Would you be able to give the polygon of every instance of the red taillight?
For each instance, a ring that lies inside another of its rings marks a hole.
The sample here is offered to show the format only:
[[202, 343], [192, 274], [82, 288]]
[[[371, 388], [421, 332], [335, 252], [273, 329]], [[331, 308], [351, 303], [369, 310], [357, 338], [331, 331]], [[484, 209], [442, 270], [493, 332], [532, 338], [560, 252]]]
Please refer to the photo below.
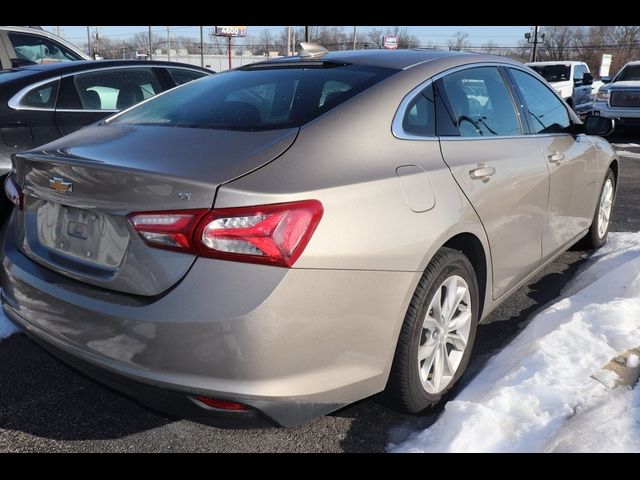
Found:
[[179, 211], [132, 213], [128, 218], [147, 244], [156, 247], [192, 253], [207, 257], [291, 267], [299, 257], [309, 241], [323, 214], [322, 204], [316, 200], [303, 201], [259, 206], [206, 210], [187, 210]]
[[220, 409], [227, 410], [231, 410], [238, 411], [247, 410], [246, 406], [240, 403], [222, 400], [215, 399], [210, 397], [202, 396], [196, 396], [195, 399], [204, 404], [210, 407]]
[[10, 173], [6, 178], [4, 184], [4, 190], [7, 197], [12, 204], [17, 208], [21, 210], [23, 207], [23, 194], [21, 189], [17, 183], [15, 177], [15, 173]]
[[189, 252], [193, 251], [192, 241], [193, 233], [201, 217], [209, 211], [207, 210], [178, 210], [176, 211], [165, 211], [134, 213], [127, 216], [129, 220], [145, 242], [150, 246], [172, 250]]

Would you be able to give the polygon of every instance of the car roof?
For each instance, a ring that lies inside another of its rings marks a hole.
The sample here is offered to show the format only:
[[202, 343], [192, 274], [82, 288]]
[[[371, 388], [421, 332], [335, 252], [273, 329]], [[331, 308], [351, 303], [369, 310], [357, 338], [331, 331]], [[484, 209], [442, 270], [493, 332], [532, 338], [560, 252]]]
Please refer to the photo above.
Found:
[[341, 62], [353, 64], [400, 69], [404, 70], [426, 62], [450, 58], [459, 58], [461, 65], [471, 59], [475, 62], [495, 62], [521, 64], [505, 57], [464, 52], [440, 51], [421, 49], [366, 49], [359, 50], [332, 51], [316, 57], [305, 57], [293, 56], [271, 59], [258, 63], [261, 65], [302, 62], [313, 62], [317, 61], [328, 62]]
[[99, 61], [88, 60], [84, 61], [59, 62], [44, 64], [37, 64], [18, 67], [19, 70], [64, 73], [86, 70], [123, 66], [149, 66], [184, 67], [211, 73], [212, 71], [195, 65], [177, 62], [145, 60], [103, 60]]
[[105, 69], [116, 67], [129, 66], [156, 66], [180, 68], [186, 68], [199, 71], [213, 75], [214, 71], [194, 65], [184, 63], [163, 61], [135, 60], [110, 60], [96, 61], [90, 60], [86, 61], [58, 62], [47, 64], [37, 64], [24, 66], [0, 71], [0, 84], [6, 84], [14, 80], [33, 77], [33, 81], [43, 80], [51, 77], [85, 71]]
[[526, 63], [526, 65], [531, 66], [531, 65], [535, 66], [540, 65], [540, 66], [551, 65], [584, 65], [585, 63], [586, 62], [578, 61], [546, 61], [542, 62], [530, 62]]

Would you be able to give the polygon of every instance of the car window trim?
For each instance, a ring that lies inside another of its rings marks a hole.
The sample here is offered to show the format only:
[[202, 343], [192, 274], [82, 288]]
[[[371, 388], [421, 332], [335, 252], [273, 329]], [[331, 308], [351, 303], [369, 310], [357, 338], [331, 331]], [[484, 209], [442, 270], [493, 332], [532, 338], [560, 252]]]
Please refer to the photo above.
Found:
[[[52, 112], [55, 111], [55, 102], [53, 107], [38, 107], [22, 105], [22, 101], [25, 96], [33, 90], [49, 83], [55, 82], [60, 82], [62, 76], [54, 76], [29, 85], [21, 89], [8, 100], [7, 104], [10, 109], [21, 111], [21, 110], [32, 111], [48, 111]], [[56, 102], [57, 100], [58, 89], [56, 92]], [[59, 89], [59, 83], [58, 84]]]
[[[396, 138], [403, 140], [412, 140], [431, 141], [444, 139], [457, 141], [478, 140], [508, 139], [523, 138], [531, 138], [531, 134], [525, 115], [523, 120], [523, 113], [520, 103], [519, 92], [513, 90], [511, 83], [514, 80], [500, 71], [509, 67], [517, 68], [528, 74], [527, 70], [516, 65], [506, 62], [476, 62], [450, 68], [439, 73], [422, 82], [408, 93], [403, 98], [397, 109], [393, 119], [391, 127], [392, 133]], [[426, 88], [440, 79], [450, 74], [469, 69], [480, 67], [496, 67], [512, 99], [515, 112], [516, 112], [521, 129], [520, 135], [481, 137], [436, 136], [420, 136], [415, 134], [411, 134], [405, 131], [402, 126], [403, 119], [409, 104]]]
[[[144, 65], [122, 65], [115, 66], [103, 68], [98, 67], [85, 70], [58, 75], [29, 85], [21, 89], [13, 96], [9, 99], [8, 104], [9, 108], [16, 110], [45, 111], [55, 111], [59, 112], [76, 113], [86, 112], [87, 113], [100, 113], [98, 112], [112, 113], [121, 112], [117, 109], [85, 110], [87, 109], [66, 109], [33, 107], [20, 105], [22, 98], [32, 90], [50, 82], [56, 81], [60, 81], [65, 78], [82, 74], [119, 69], [148, 68], [160, 83], [160, 79], [154, 69], [161, 69], [167, 67], [163, 65], [154, 65], [150, 66]], [[169, 68], [177, 68], [185, 70], [202, 72], [200, 70], [182, 66], [172, 66]], [[159, 93], [149, 98], [153, 98], [164, 92]]]

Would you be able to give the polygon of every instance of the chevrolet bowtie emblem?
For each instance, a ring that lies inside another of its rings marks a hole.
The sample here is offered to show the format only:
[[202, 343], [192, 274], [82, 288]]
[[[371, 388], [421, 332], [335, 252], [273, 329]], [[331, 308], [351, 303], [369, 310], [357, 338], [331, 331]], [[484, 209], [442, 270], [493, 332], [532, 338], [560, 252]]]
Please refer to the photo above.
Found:
[[53, 189], [59, 193], [67, 193], [73, 191], [73, 186], [72, 182], [65, 181], [62, 177], [51, 177], [49, 180], [49, 188]]

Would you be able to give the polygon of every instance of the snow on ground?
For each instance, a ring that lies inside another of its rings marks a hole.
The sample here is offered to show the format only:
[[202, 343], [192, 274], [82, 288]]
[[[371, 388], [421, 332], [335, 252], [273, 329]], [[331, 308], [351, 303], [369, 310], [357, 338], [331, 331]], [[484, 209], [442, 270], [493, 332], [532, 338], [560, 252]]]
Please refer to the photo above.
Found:
[[9, 320], [4, 313], [0, 307], [0, 340], [6, 338], [12, 334], [18, 331], [18, 330]]
[[[614, 357], [640, 345], [640, 233], [612, 233], [605, 247], [593, 255], [593, 259], [563, 291], [564, 298], [540, 312], [515, 339], [492, 358], [478, 375], [445, 408], [438, 420], [427, 429], [416, 433], [400, 445], [389, 444], [388, 450], [394, 452], [560, 452], [594, 451], [640, 452], [640, 387], [633, 389], [627, 386], [610, 389], [618, 377], [613, 371], [601, 369]], [[626, 365], [631, 366], [640, 360], [629, 355]]]

